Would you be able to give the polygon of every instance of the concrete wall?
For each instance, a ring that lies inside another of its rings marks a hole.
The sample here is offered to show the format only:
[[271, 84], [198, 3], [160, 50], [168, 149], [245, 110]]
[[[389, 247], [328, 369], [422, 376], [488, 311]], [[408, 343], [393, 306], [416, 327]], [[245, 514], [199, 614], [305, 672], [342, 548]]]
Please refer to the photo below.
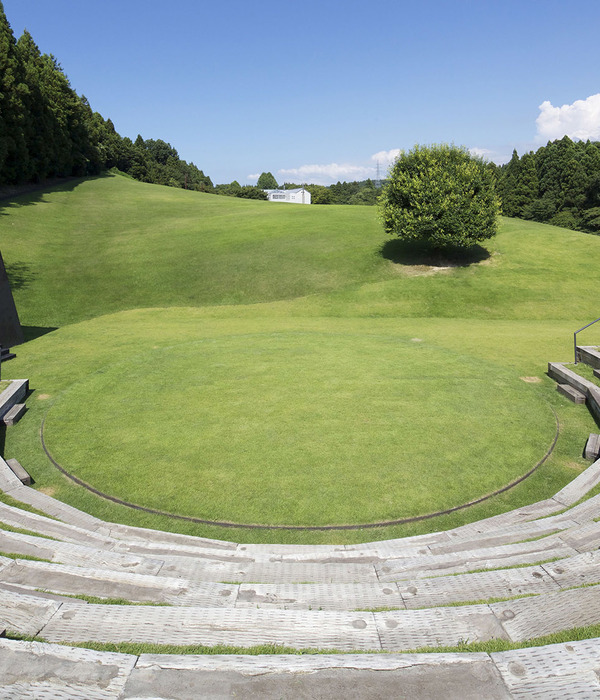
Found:
[[23, 335], [18, 315], [12, 294], [7, 274], [1, 254], [0, 255], [0, 344], [4, 347], [9, 347], [20, 344], [24, 341]]

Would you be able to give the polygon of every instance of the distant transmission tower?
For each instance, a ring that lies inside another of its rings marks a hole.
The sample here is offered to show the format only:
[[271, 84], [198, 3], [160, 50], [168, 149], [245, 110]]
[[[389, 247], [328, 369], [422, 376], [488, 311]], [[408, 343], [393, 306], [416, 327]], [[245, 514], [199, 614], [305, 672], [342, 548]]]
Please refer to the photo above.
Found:
[[380, 188], [381, 187], [380, 174], [380, 165], [379, 160], [377, 160], [376, 165], [376, 183], [375, 181], [376, 188]]

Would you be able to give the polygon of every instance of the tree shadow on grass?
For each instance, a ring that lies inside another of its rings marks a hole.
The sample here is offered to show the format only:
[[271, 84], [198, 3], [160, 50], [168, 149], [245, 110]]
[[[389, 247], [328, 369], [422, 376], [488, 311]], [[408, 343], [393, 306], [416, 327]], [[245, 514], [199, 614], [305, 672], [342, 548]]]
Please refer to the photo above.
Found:
[[395, 264], [410, 266], [450, 267], [465, 267], [481, 262], [490, 258], [490, 252], [478, 243], [468, 248], [456, 246], [449, 246], [442, 249], [432, 247], [425, 242], [419, 241], [405, 241], [398, 239], [393, 239], [385, 242], [380, 249], [380, 253], [383, 258], [389, 260]]
[[9, 282], [12, 291], [20, 290], [28, 287], [32, 283], [36, 276], [33, 272], [30, 264], [24, 262], [17, 261], [10, 263], [5, 263], [5, 268]]
[[96, 176], [53, 178], [42, 182], [11, 186], [0, 186], [0, 216], [5, 215], [8, 209], [43, 203], [45, 194], [58, 191], [65, 192], [73, 191], [79, 185], [84, 182], [107, 176], [104, 173]]
[[23, 333], [25, 343], [34, 340], [39, 337], [57, 330], [57, 327], [24, 326], [21, 326]]

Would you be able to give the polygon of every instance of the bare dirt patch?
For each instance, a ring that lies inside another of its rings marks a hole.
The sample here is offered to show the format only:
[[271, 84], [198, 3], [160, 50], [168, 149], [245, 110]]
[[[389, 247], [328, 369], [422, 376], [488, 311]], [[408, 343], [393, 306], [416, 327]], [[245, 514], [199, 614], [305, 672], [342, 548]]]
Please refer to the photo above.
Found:
[[52, 497], [55, 495], [57, 490], [56, 487], [51, 486], [47, 486], [45, 487], [40, 487], [39, 491], [44, 494]]
[[581, 472], [588, 467], [586, 466], [588, 465], [583, 465], [576, 462], [567, 462], [566, 465], [567, 467], [576, 471]]
[[47, 400], [52, 395], [48, 394], [39, 394], [37, 397], [38, 400]]
[[520, 379], [525, 382], [528, 383], [541, 383], [542, 379], [538, 377], [534, 376], [521, 376]]

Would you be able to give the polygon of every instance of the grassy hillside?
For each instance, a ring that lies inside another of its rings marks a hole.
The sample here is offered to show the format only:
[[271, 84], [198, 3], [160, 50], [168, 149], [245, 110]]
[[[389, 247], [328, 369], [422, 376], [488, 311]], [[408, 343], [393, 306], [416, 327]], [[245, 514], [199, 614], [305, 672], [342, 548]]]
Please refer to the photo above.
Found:
[[[3, 366], [3, 377], [28, 376], [34, 391], [26, 418], [6, 433], [5, 456], [17, 456], [33, 474], [37, 486], [100, 517], [241, 541], [356, 542], [448, 527], [551, 495], [586, 466], [580, 451], [594, 424], [587, 411], [560, 398], [545, 373], [547, 360], [570, 360], [573, 330], [599, 315], [600, 302], [589, 264], [600, 255], [600, 237], [504, 218], [499, 236], [466, 261], [430, 259], [423, 251], [386, 238], [371, 207], [298, 207], [225, 198], [143, 184], [118, 176], [105, 176], [0, 203], [1, 250], [10, 273], [23, 325], [58, 329], [20, 346], [17, 359]], [[49, 448], [70, 470], [109, 493], [163, 510], [207, 518], [277, 524], [369, 522], [428, 512], [488, 493], [530, 469], [545, 452], [556, 428], [551, 406], [561, 422], [559, 442], [551, 458], [525, 483], [477, 507], [417, 524], [335, 534], [240, 530], [184, 523], [110, 504], [73, 485], [57, 472], [39, 446], [39, 428], [45, 415]], [[600, 343], [600, 330], [586, 330], [585, 343]]]
[[116, 311], [145, 307], [229, 305], [262, 303], [311, 296], [295, 308], [305, 315], [446, 317], [512, 319], [588, 319], [597, 315], [597, 293], [589, 265], [600, 248], [600, 238], [540, 224], [504, 219], [499, 234], [472, 265], [447, 269], [445, 261], [431, 261], [419, 251], [386, 238], [371, 207], [329, 206], [285, 207], [143, 184], [124, 177], [112, 175], [68, 185], [44, 194], [29, 195], [1, 205], [2, 252], [11, 274], [16, 301], [24, 325], [56, 327]]

